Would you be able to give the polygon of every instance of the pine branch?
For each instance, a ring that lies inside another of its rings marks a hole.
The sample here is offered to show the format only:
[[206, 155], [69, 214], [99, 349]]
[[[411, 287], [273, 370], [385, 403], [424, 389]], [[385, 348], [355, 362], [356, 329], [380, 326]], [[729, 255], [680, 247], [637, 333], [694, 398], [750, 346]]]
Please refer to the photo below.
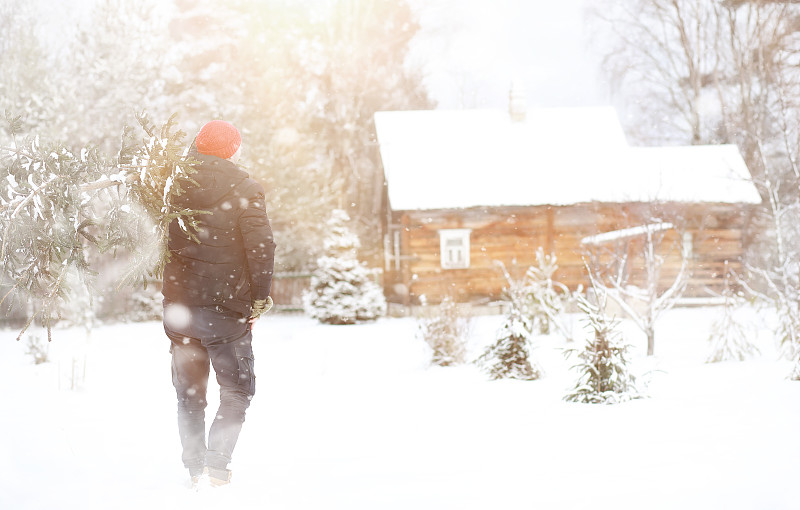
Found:
[[[72, 270], [82, 277], [94, 273], [88, 263], [90, 248], [103, 253], [111, 249], [133, 252], [134, 264], [125, 278], [134, 281], [140, 273], [157, 274], [169, 256], [166, 246], [169, 224], [177, 219], [187, 231], [198, 227], [196, 216], [205, 212], [175, 207], [173, 201], [191, 181], [195, 161], [183, 158], [182, 131], [171, 132], [175, 117], [159, 130], [145, 118], [141, 118], [142, 128], [150, 137], [139, 144], [129, 136], [123, 136], [123, 146], [115, 163], [105, 163], [94, 149], [83, 149], [79, 159], [60, 145], [40, 144], [37, 136], [26, 148], [5, 151], [12, 156], [2, 158], [3, 169], [11, 184], [10, 201], [0, 205], [3, 237], [0, 254], [5, 274], [15, 287], [0, 300], [1, 305], [14, 290], [42, 300], [41, 305], [33, 311], [20, 334], [20, 338], [34, 320], [39, 319], [48, 329], [49, 338], [51, 321], [60, 316], [61, 298], [70, 291]], [[155, 226], [155, 235], [143, 244], [160, 245], [161, 251], [158, 261], [142, 256], [143, 234], [154, 234], [150, 226]], [[108, 193], [103, 190], [121, 186], [125, 193]]]
[[[79, 189], [83, 192], [90, 192], [97, 191], [124, 184], [130, 184], [136, 179], [135, 175], [128, 174], [123, 181], [116, 180], [105, 178], [81, 185]], [[120, 168], [127, 168], [121, 165]]]
[[[58, 176], [54, 175], [47, 181], [36, 188], [24, 199], [19, 203], [9, 218], [9, 222], [4, 232], [2, 247], [0, 247], [0, 260], [4, 260], [6, 252], [7, 244], [9, 237], [9, 232], [13, 224], [12, 222], [17, 216], [21, 209], [26, 205], [41, 191], [47, 188], [47, 186], [56, 180]], [[0, 212], [1, 212], [9, 207], [4, 208], [0, 208]]]
[[[37, 187], [17, 205], [15, 209], [11, 215], [10, 215], [9, 219], [15, 219], [21, 209], [26, 205], [41, 191], [45, 189], [54, 181], [60, 176], [54, 175], [48, 180]], [[14, 201], [4, 205], [0, 205], [0, 212], [8, 209], [15, 205]]]
[[19, 286], [19, 282], [16, 282], [12, 288], [4, 295], [2, 299], [0, 299], [0, 307], [2, 304], [9, 295]]

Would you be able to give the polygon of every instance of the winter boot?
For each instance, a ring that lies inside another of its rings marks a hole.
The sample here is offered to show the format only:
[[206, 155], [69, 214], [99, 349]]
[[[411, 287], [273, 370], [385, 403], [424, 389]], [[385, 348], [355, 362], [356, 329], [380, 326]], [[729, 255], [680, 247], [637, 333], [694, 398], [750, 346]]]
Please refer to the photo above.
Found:
[[229, 484], [232, 476], [232, 472], [227, 469], [220, 469], [211, 467], [207, 467], [205, 471], [208, 475], [209, 484], [213, 487], [218, 487], [223, 486]]
[[189, 469], [189, 471], [191, 482], [191, 488], [196, 489], [199, 483], [205, 469], [196, 469], [192, 468], [194, 469]]
[[198, 492], [214, 489], [228, 485], [230, 483], [231, 473], [228, 469], [222, 470], [206, 467], [201, 476], [199, 476], [196, 483], [193, 483], [193, 489]]

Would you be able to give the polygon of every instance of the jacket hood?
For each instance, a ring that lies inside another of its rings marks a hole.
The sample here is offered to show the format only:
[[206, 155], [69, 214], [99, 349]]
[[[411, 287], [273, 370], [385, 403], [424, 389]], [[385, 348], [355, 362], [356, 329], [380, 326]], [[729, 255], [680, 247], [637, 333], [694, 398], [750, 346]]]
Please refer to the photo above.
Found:
[[184, 188], [184, 193], [175, 200], [177, 204], [194, 209], [201, 209], [206, 208], [218, 202], [234, 188], [249, 178], [249, 174], [241, 169], [233, 162], [214, 156], [205, 155], [198, 152], [193, 147], [188, 154], [189, 158], [199, 162], [193, 167], [197, 170], [191, 177], [198, 185], [189, 185]]

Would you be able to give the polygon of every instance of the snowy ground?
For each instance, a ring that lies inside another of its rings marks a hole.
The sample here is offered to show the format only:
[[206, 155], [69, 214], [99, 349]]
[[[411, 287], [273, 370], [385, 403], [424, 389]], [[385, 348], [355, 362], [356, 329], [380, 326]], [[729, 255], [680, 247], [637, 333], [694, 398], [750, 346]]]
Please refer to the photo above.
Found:
[[[769, 321], [750, 311], [754, 337], [762, 350], [761, 358], [741, 363], [704, 364], [709, 324], [718, 309], [675, 309], [659, 322], [655, 359], [641, 357], [644, 338], [626, 323], [626, 332], [637, 348], [634, 358], [640, 371], [651, 370], [650, 399], [609, 406], [564, 403], [562, 396], [575, 379], [560, 351], [565, 345], [555, 337], [540, 337], [535, 354], [548, 374], [541, 381], [489, 381], [474, 367], [428, 368], [426, 347], [416, 338], [414, 319], [387, 319], [359, 326], [322, 326], [302, 317], [272, 315], [257, 324], [254, 343], [259, 387], [234, 456], [234, 482], [227, 488], [197, 493], [186, 488], [186, 474], [181, 466], [167, 341], [158, 322], [96, 327], [87, 344], [83, 329], [58, 330], [51, 346], [51, 363], [32, 365], [14, 331], [0, 331], [0, 386], [4, 394], [0, 428], [0, 509], [143, 509], [226, 508], [315, 509], [493, 509], [516, 508], [575, 509], [799, 509], [796, 490], [800, 444], [800, 383], [785, 380], [791, 365], [776, 358]], [[481, 317], [473, 324], [473, 356], [492, 338], [501, 318]], [[72, 358], [83, 361], [85, 351], [86, 373], [80, 388], [72, 391]]]

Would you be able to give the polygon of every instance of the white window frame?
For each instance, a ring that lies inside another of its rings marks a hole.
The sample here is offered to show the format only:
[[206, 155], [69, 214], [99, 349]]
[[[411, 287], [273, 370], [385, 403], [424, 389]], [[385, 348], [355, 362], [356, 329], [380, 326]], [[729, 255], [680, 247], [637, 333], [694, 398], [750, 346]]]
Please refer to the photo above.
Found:
[[442, 269], [465, 269], [470, 267], [470, 239], [471, 229], [439, 229], [440, 243], [440, 261]]

